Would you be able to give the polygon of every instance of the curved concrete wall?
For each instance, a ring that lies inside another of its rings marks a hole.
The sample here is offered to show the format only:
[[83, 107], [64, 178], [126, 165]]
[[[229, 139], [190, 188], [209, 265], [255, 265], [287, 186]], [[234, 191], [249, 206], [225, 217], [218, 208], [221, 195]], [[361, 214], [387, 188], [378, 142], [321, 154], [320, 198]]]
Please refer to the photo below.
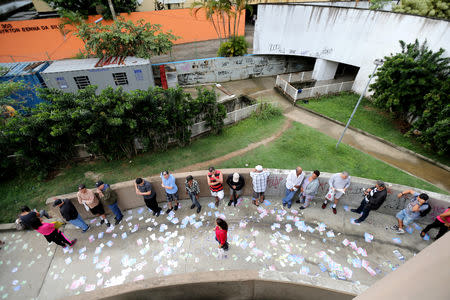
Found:
[[373, 63], [374, 59], [383, 57], [400, 51], [399, 39], [408, 43], [414, 42], [416, 38], [421, 42], [426, 39], [431, 49], [436, 50], [443, 48], [447, 50], [445, 55], [449, 57], [450, 41], [450, 22], [423, 17], [380, 11], [361, 9], [320, 6], [302, 4], [294, 5], [258, 5], [258, 17], [255, 28], [253, 54], [275, 54], [309, 56], [348, 64], [361, 67], [354, 84], [353, 90], [359, 93], [363, 92], [366, 83], [374, 67]]
[[[145, 204], [142, 197], [135, 194], [134, 181], [128, 181], [110, 185], [118, 194], [118, 203], [120, 208], [124, 210], [144, 206]], [[266, 192], [266, 197], [270, 199], [280, 200], [284, 196], [286, 177], [290, 170], [271, 169]], [[352, 177], [352, 183], [346, 195], [341, 198], [340, 205], [346, 205], [353, 206], [358, 205], [362, 199], [362, 194], [361, 189], [373, 186], [376, 181], [356, 177]], [[378, 211], [385, 214], [394, 215], [405, 206], [405, 199], [398, 199], [396, 195], [403, 190], [415, 188], [395, 184], [391, 184], [388, 189], [388, 197], [384, 204]], [[179, 195], [181, 199], [188, 199], [185, 193], [184, 184], [187, 175], [192, 175], [199, 183], [201, 192], [199, 197], [211, 197], [207, 184], [206, 176], [207, 170], [185, 173], [178, 173], [174, 174], [179, 191]], [[441, 213], [450, 205], [450, 196], [427, 191], [419, 191], [426, 192], [431, 198], [430, 202], [433, 209], [429, 215], [420, 222], [428, 222]], [[55, 198], [67, 198], [72, 200], [78, 211], [84, 217], [89, 218], [93, 216], [86, 211], [82, 205], [78, 204], [76, 197], [76, 193], [72, 193], [48, 198], [46, 202], [49, 210], [53, 214], [59, 215], [59, 210], [52, 207]], [[225, 181], [228, 175], [237, 172], [244, 176], [246, 184], [244, 190], [244, 195], [251, 198], [252, 190], [251, 179], [249, 175], [250, 169], [240, 168], [242, 169], [222, 169]], [[322, 201], [328, 189], [328, 180], [332, 174], [323, 172], [319, 178], [320, 183], [320, 187], [315, 201]], [[165, 202], [165, 193], [161, 186], [161, 181], [159, 176], [145, 178], [150, 181], [156, 191], [158, 202]], [[229, 197], [229, 190], [226, 186], [225, 191], [225, 197]], [[94, 184], [87, 183], [88, 188]]]

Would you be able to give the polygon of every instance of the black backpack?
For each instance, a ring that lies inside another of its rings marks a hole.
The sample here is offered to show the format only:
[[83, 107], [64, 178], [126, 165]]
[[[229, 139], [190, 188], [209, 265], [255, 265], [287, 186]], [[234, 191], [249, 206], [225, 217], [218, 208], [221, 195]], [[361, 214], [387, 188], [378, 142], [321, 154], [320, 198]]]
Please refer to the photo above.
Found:
[[431, 205], [428, 203], [426, 203], [427, 207], [425, 210], [420, 211], [420, 217], [425, 217], [432, 209]]

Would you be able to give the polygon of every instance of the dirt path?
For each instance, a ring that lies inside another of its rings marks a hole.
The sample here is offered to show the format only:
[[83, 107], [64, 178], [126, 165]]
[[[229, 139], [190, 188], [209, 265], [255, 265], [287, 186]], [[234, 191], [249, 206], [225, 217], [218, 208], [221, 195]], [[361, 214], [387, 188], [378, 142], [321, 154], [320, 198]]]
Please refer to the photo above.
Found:
[[217, 165], [225, 161], [238, 156], [242, 155], [251, 150], [255, 149], [260, 146], [265, 145], [275, 140], [281, 136], [284, 132], [292, 126], [292, 119], [286, 118], [282, 128], [277, 132], [273, 135], [267, 138], [255, 143], [250, 144], [246, 147], [232, 152], [220, 157], [210, 160], [198, 163], [179, 169], [173, 171], [174, 173], [187, 172], [198, 170], [207, 169], [208, 167]]

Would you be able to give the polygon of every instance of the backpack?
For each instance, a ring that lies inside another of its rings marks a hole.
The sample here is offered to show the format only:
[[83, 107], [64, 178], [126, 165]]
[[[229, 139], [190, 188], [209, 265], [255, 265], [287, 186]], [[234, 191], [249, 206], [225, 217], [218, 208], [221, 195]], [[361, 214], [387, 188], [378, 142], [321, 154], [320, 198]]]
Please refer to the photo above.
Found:
[[432, 208], [430, 204], [427, 203], [426, 206], [427, 204], [427, 208], [425, 210], [421, 211], [420, 212], [420, 217], [424, 217], [430, 212]]

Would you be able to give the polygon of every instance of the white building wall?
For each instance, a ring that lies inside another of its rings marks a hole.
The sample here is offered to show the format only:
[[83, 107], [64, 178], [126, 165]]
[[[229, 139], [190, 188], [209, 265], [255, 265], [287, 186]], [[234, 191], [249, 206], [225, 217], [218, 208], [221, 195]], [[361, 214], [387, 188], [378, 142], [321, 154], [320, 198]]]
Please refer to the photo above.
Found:
[[399, 39], [409, 43], [414, 42], [416, 38], [422, 42], [427, 39], [429, 47], [435, 51], [441, 48], [447, 49], [444, 55], [449, 56], [450, 42], [450, 23], [446, 21], [389, 12], [360, 9], [305, 5], [259, 5], [254, 37], [254, 54], [283, 54], [315, 57], [348, 64], [361, 67], [352, 90], [362, 93], [373, 68], [374, 59], [383, 57], [400, 51]]

